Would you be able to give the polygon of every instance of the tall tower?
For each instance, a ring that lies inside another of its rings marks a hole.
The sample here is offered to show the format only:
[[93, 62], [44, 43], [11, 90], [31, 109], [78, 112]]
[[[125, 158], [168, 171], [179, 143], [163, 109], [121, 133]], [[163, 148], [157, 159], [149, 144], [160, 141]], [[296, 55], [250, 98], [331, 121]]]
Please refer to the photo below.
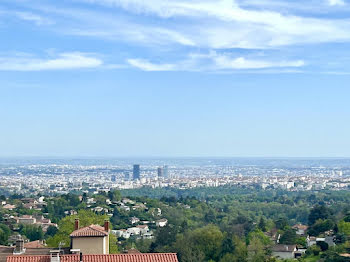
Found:
[[163, 168], [163, 176], [164, 178], [168, 178], [168, 167], [166, 164]]
[[140, 177], [140, 166], [139, 164], [135, 164], [134, 166], [133, 164], [133, 179], [136, 180], [138, 179], [139, 181]]
[[160, 167], [158, 167], [157, 171], [158, 179], [162, 178], [163, 176], [163, 169]]

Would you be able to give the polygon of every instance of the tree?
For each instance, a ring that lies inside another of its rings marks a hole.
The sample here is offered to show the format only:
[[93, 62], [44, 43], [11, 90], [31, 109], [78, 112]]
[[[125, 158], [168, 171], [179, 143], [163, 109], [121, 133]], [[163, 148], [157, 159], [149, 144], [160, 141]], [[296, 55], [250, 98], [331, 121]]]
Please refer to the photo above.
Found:
[[285, 217], [281, 217], [279, 218], [275, 221], [275, 225], [277, 229], [281, 229], [282, 231], [287, 225], [288, 227], [288, 221]]
[[248, 252], [247, 247], [244, 242], [237, 237], [235, 237], [234, 240], [235, 249], [233, 255], [234, 253], [235, 260], [231, 261], [234, 262], [246, 262], [248, 258]]
[[20, 232], [21, 234], [26, 236], [30, 241], [41, 240], [43, 239], [44, 235], [43, 231], [42, 230], [41, 226], [33, 225], [22, 225], [24, 224], [20, 225]]
[[295, 230], [291, 228], [287, 228], [282, 235], [280, 239], [280, 243], [283, 244], [291, 245], [296, 243], [297, 237]]
[[252, 262], [261, 262], [265, 261], [266, 257], [266, 255], [264, 249], [265, 248], [263, 244], [259, 238], [257, 237], [253, 237], [250, 241], [250, 243], [248, 247], [248, 251], [249, 261]]
[[333, 229], [335, 224], [332, 220], [329, 219], [325, 220], [320, 220], [322, 219], [318, 220], [309, 228], [308, 233], [313, 236], [318, 236], [319, 234], [329, 230]]
[[313, 225], [316, 221], [320, 219], [323, 220], [331, 218], [332, 214], [331, 210], [327, 207], [323, 205], [316, 205], [310, 212], [308, 219], [308, 221], [309, 225]]
[[109, 253], [111, 254], [115, 254], [119, 253], [118, 247], [117, 244], [117, 237], [113, 234], [109, 234]]
[[224, 240], [222, 242], [221, 249], [220, 253], [221, 253], [220, 255], [222, 258], [226, 256], [225, 255], [229, 253], [233, 253], [235, 249], [234, 242], [233, 244], [233, 239], [231, 237], [227, 237], [227, 235]]
[[266, 222], [264, 218], [262, 217], [260, 217], [260, 221], [259, 222], [258, 227], [261, 231], [266, 232]]
[[350, 222], [340, 221], [338, 225], [339, 232], [344, 234], [348, 236], [350, 236]]
[[50, 225], [47, 230], [46, 235], [47, 236], [51, 236], [51, 237], [55, 235], [58, 231], [58, 228], [55, 226]]
[[7, 245], [8, 239], [9, 235], [10, 237], [11, 232], [10, 228], [6, 225], [4, 224], [0, 224], [0, 244], [3, 245]]
[[226, 254], [221, 258], [219, 262], [230, 262], [235, 261], [236, 258], [235, 257], [233, 254], [228, 253]]
[[122, 197], [121, 194], [122, 193], [118, 190], [112, 190], [108, 192], [108, 196], [111, 201], [120, 201]]
[[86, 210], [80, 210], [77, 215], [64, 217], [64, 218], [60, 220], [58, 224], [59, 228], [58, 232], [52, 237], [48, 238], [47, 241], [48, 246], [53, 247], [58, 247], [60, 243], [64, 243], [63, 246], [65, 247], [69, 247], [70, 245], [70, 239], [69, 235], [74, 231], [74, 223], [76, 218], [78, 218], [80, 222], [80, 226], [83, 227], [88, 226], [92, 224], [98, 224], [103, 225], [105, 220], [109, 218], [107, 215], [98, 215], [90, 211]]

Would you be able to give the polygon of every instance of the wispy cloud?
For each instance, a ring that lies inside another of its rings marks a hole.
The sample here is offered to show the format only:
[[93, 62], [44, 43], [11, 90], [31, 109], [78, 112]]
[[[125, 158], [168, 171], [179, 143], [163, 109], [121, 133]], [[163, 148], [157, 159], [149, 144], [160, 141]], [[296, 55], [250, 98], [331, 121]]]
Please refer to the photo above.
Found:
[[30, 55], [25, 55], [21, 54], [10, 57], [0, 57], [0, 71], [33, 71], [56, 70], [78, 69], [91, 68], [96, 68], [102, 66], [103, 61], [98, 58], [91, 55], [78, 52], [74, 52], [70, 53], [62, 53], [53, 58], [51, 57], [46, 59], [34, 57]]
[[30, 12], [23, 12], [17, 11], [12, 13], [18, 18], [22, 20], [29, 21], [35, 23], [35, 24], [40, 26], [41, 25], [50, 25], [54, 23], [49, 19], [41, 16]]
[[345, 4], [346, 3], [342, 0], [327, 0], [329, 5], [332, 6], [344, 6]]
[[132, 66], [145, 71], [222, 71], [245, 70], [255, 70], [275, 68], [296, 68], [304, 66], [305, 62], [301, 60], [293, 61], [274, 61], [241, 57], [233, 57], [228, 54], [219, 54], [213, 51], [208, 54], [191, 54], [184, 60], [174, 63], [154, 63], [145, 59], [128, 59], [127, 62]]
[[131, 66], [135, 67], [144, 71], [172, 71], [181, 70], [181, 66], [176, 64], [156, 64], [151, 62], [144, 59], [127, 59], [127, 61]]
[[[285, 14], [276, 11], [258, 10], [243, 8], [235, 1], [229, 0], [210, 1], [206, 0], [190, 0], [186, 1], [180, 0], [165, 1], [159, 0], [150, 0], [146, 1], [138, 0], [81, 0], [81, 1], [119, 8], [126, 10], [131, 14], [143, 14], [155, 16], [159, 18], [159, 28], [163, 26], [180, 36], [178, 39], [185, 39], [185, 41], [176, 41], [180, 44], [209, 48], [269, 48], [299, 44], [325, 43], [329, 42], [350, 41], [350, 21], [345, 19], [332, 19], [305, 17], [299, 15]], [[179, 17], [189, 19], [184, 22], [180, 20], [175, 24], [167, 24], [168, 18], [175, 18]], [[335, 4], [339, 4], [341, 0], [332, 0]], [[167, 42], [167, 38], [163, 38], [162, 41]], [[142, 26], [147, 28], [147, 24]]]

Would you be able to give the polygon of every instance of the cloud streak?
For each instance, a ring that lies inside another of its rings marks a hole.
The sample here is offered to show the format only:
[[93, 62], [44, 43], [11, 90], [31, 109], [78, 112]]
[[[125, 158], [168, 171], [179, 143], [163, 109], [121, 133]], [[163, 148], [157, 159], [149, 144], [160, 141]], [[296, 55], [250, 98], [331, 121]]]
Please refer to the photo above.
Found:
[[0, 71], [36, 71], [59, 70], [65, 70], [95, 68], [102, 66], [103, 62], [99, 59], [91, 55], [77, 52], [73, 52], [71, 53], [62, 53], [58, 55], [54, 58], [49, 58], [45, 59], [32, 57], [33, 56], [18, 55], [11, 57], [0, 57]]
[[[209, 48], [215, 48], [219, 49], [232, 48], [260, 49], [302, 44], [325, 43], [331, 42], [350, 41], [350, 20], [344, 19], [332, 19], [305, 17], [291, 14], [286, 15], [276, 11], [258, 10], [242, 8], [236, 1], [228, 0], [211, 1], [205, 0], [174, 0], [170, 1], [160, 0], [79, 0], [81, 1], [125, 10], [131, 14], [151, 15], [158, 18], [160, 27], [164, 26], [173, 33], [177, 33], [179, 37], [175, 39], [178, 44]], [[179, 18], [179, 22], [175, 25], [168, 23], [169, 18]], [[330, 4], [339, 5], [343, 0], [331, 0]], [[168, 40], [163, 37], [160, 41], [166, 42]], [[186, 22], [181, 22], [184, 18]], [[185, 41], [180, 41], [180, 39], [185, 39]], [[149, 24], [149, 28], [153, 27]]]
[[213, 51], [208, 54], [191, 54], [184, 60], [174, 63], [155, 63], [145, 59], [127, 59], [127, 64], [144, 71], [216, 71], [214, 72], [223, 71], [252, 70], [283, 68], [297, 68], [305, 66], [305, 62], [301, 60], [291, 61], [274, 61], [241, 57], [233, 57], [228, 54], [219, 54]]
[[345, 4], [346, 3], [342, 0], [328, 0], [329, 5], [332, 6], [344, 6]]

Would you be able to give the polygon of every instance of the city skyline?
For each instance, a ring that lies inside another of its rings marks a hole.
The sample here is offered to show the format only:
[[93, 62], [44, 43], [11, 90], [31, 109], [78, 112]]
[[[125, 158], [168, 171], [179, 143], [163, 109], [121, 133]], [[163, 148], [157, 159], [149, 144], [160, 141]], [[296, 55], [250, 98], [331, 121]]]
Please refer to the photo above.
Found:
[[297, 1], [211, 0], [166, 1], [114, 0], [66, 0], [53, 3], [47, 0], [5, 0], [0, 2], [0, 34], [4, 36], [0, 42], [0, 157], [311, 157], [350, 157], [349, 121], [350, 113], [348, 84], [350, 79], [350, 4], [348, 0]]

